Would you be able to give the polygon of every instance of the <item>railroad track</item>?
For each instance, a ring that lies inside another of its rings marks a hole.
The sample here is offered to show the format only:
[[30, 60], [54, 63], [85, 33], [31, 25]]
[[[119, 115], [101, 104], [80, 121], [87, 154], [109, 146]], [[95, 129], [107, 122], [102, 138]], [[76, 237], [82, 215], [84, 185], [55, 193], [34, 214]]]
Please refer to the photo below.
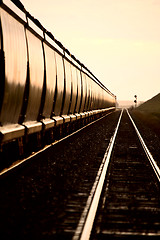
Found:
[[117, 126], [108, 146], [91, 192], [85, 208], [83, 212], [76, 231], [72, 240], [103, 239], [115, 239], [115, 237], [119, 239], [141, 239], [152, 236], [156, 237], [160, 236], [160, 190], [159, 186], [160, 178], [160, 170], [148, 149], [144, 141], [130, 115], [128, 111], [122, 111]]
[[[2, 239], [9, 239], [12, 237], [19, 239], [64, 239], [80, 240], [85, 239], [113, 239], [117, 238], [122, 239], [141, 239], [141, 237], [154, 236], [160, 236], [160, 220], [159, 215], [160, 211], [159, 190], [159, 169], [146, 147], [144, 151], [138, 138], [132, 123], [126, 111], [118, 111], [103, 118], [82, 131], [62, 140], [58, 143], [50, 146], [36, 155], [25, 164], [20, 167], [15, 167], [14, 171], [10, 171], [3, 174], [1, 179], [0, 186], [1, 195], [0, 202], [0, 214], [3, 220], [1, 223], [2, 228], [1, 233]], [[150, 160], [153, 162], [154, 170], [151, 166]], [[145, 151], [149, 157], [150, 161], [147, 159]]]

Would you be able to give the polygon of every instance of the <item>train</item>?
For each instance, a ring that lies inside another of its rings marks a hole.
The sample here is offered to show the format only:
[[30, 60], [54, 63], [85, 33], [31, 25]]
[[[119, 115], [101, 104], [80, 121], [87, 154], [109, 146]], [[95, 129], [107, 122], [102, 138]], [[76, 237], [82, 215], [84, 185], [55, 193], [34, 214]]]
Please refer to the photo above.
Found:
[[39, 21], [30, 14], [19, 0], [0, 0], [0, 152], [8, 151], [8, 146], [18, 149], [19, 154], [24, 152], [24, 148], [29, 149], [35, 146], [46, 144], [48, 140], [53, 141], [54, 136], [58, 136], [76, 128], [85, 124], [105, 114], [110, 111], [114, 111], [116, 107], [116, 96], [107, 89], [94, 75], [94, 74], [54, 37], [52, 33], [46, 30]]

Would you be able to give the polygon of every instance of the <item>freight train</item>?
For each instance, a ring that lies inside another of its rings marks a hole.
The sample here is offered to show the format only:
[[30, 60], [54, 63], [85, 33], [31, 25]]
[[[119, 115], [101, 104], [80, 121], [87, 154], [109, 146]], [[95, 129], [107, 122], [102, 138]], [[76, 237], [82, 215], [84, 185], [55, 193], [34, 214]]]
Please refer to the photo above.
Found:
[[42, 26], [40, 22], [36, 19], [27, 11], [19, 0], [0, 0], [0, 148], [2, 153], [6, 147], [8, 152], [8, 145], [14, 146], [15, 143], [18, 148], [18, 152], [23, 152], [26, 146], [41, 145], [49, 139], [52, 141], [55, 134], [59, 135], [76, 128], [80, 125], [83, 125], [96, 118], [103, 115], [107, 112], [115, 109], [116, 98], [92, 73], [92, 72], [73, 55], [48, 31]]

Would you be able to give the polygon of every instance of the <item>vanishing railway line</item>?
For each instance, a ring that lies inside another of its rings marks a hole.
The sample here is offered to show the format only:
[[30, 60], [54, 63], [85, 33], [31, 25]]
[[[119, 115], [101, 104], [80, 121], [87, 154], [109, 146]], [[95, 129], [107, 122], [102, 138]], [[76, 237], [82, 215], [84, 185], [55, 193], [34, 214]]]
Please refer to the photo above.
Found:
[[[44, 151], [37, 156], [33, 157], [33, 161], [29, 161], [26, 165], [16, 169], [5, 177], [1, 179], [2, 181], [0, 186], [2, 195], [0, 212], [4, 220], [2, 224], [3, 228], [2, 232], [8, 236], [22, 237], [26, 239], [30, 236], [34, 238], [45, 239], [52, 237], [52, 239], [107, 239], [124, 238], [141, 239], [152, 236], [158, 237], [160, 234], [160, 205], [159, 172], [159, 168], [149, 152], [137, 129], [135, 130], [131, 118], [126, 111], [117, 111], [112, 113], [93, 124], [64, 140]], [[12, 196], [16, 190], [17, 196]], [[20, 225], [20, 215], [23, 220]], [[10, 213], [6, 213], [9, 207]], [[14, 202], [14, 210], [12, 208]], [[82, 140], [83, 144], [79, 142]]]
[[[100, 180], [97, 185], [97, 190], [101, 181], [104, 181], [103, 190], [100, 201], [100, 204], [98, 205], [99, 198], [101, 193], [96, 192], [91, 205], [89, 208], [87, 216], [84, 222], [83, 230], [79, 236], [73, 239], [90, 239], [91, 229], [92, 229], [91, 239], [114, 239], [115, 237], [120, 239], [129, 238], [139, 239], [152, 236], [156, 237], [160, 236], [160, 219], [159, 215], [160, 211], [160, 190], [159, 186], [160, 176], [160, 170], [148, 149], [144, 141], [130, 115], [127, 110], [123, 115], [121, 125], [121, 115], [113, 137], [104, 157], [105, 162], [103, 167], [102, 176], [106, 174], [106, 179]], [[98, 209], [97, 215], [94, 220], [95, 212], [96, 212], [95, 208]], [[111, 155], [112, 148], [114, 148], [112, 156]], [[95, 223], [91, 228], [91, 223]], [[120, 126], [119, 132], [118, 133], [119, 124]], [[95, 203], [96, 200], [97, 206]]]

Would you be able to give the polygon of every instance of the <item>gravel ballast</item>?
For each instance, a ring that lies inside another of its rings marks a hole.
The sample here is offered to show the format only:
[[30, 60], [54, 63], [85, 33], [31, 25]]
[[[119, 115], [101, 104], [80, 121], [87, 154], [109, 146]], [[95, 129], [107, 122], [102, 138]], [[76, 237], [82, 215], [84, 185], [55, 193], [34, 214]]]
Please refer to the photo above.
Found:
[[22, 166], [18, 168], [11, 173], [1, 178], [0, 189], [1, 193], [0, 204], [1, 226], [1, 239], [36, 239], [72, 239], [80, 217], [95, 179], [99, 167], [103, 158], [104, 154], [117, 123], [120, 112], [118, 111], [109, 115], [96, 123], [91, 125], [68, 139], [53, 146], [30, 160]]

